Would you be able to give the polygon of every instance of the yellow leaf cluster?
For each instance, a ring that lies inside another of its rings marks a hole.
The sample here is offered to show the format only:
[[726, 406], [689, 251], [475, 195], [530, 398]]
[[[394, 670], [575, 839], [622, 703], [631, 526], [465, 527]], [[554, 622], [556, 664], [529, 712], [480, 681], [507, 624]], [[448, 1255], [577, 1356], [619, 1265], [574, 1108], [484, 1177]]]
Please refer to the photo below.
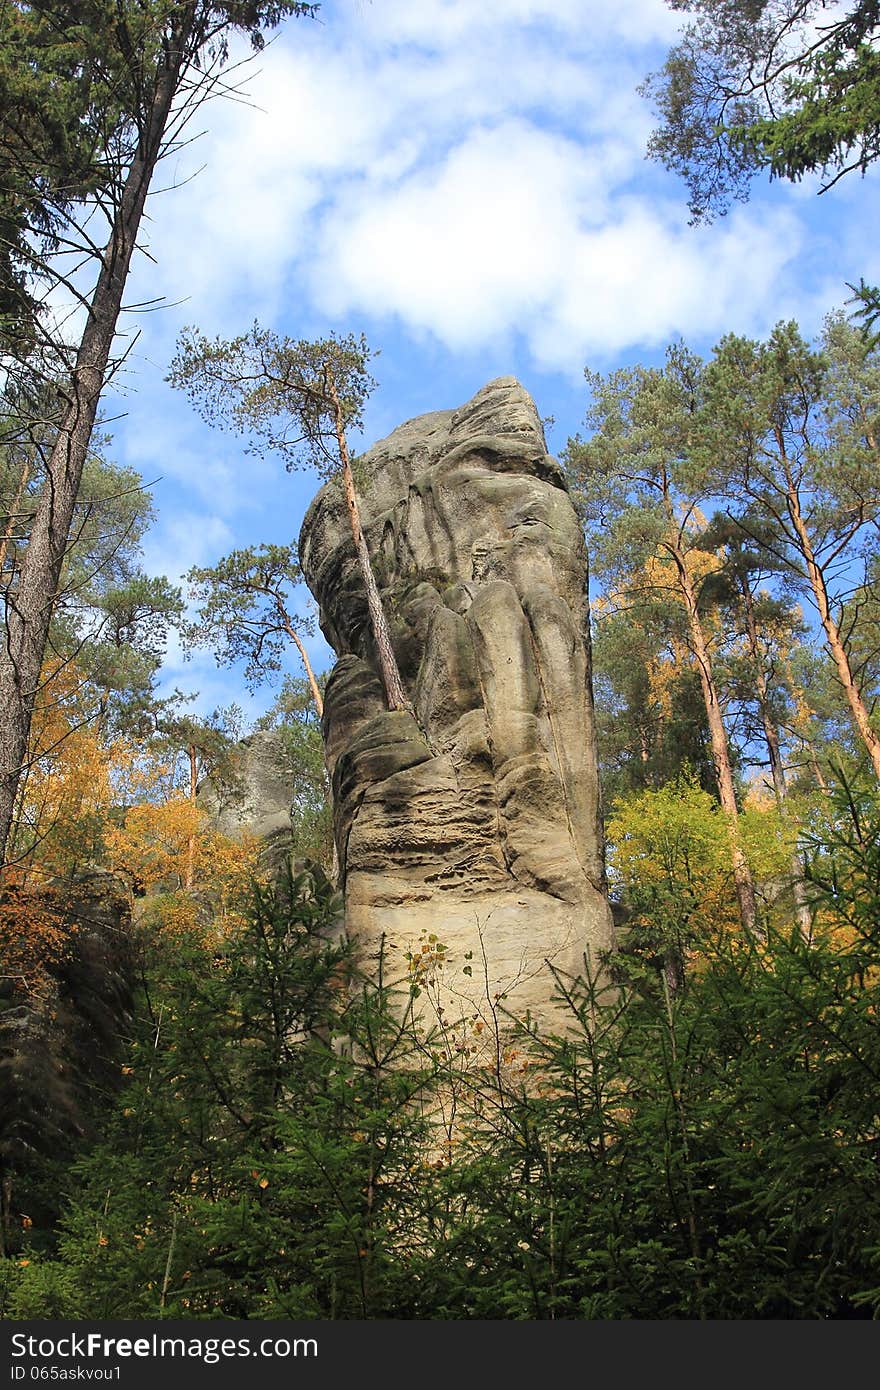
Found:
[[641, 792], [616, 801], [606, 829], [609, 843], [609, 868], [612, 879], [632, 893], [661, 892], [671, 901], [680, 899], [690, 930], [726, 928], [736, 930], [739, 919], [733, 881], [729, 830], [726, 820], [713, 798], [688, 779], [657, 790]]
[[204, 817], [198, 806], [183, 795], [179, 794], [167, 801], [158, 803], [143, 801], [128, 808], [121, 823], [108, 830], [105, 841], [111, 865], [137, 887], [139, 892], [182, 887], [186, 881], [189, 844], [198, 837]]
[[253, 841], [234, 841], [212, 830], [202, 809], [180, 785], [176, 770], [162, 752], [124, 740], [105, 741], [95, 718], [94, 697], [73, 663], [54, 660], [45, 666], [34, 712], [27, 763], [22, 778], [0, 913], [0, 951], [9, 970], [29, 989], [44, 980], [66, 939], [59, 912], [52, 912], [52, 883], [65, 880], [86, 862], [98, 862], [118, 873], [130, 886], [133, 897], [162, 896], [163, 902], [152, 914], [169, 931], [188, 931], [210, 919], [221, 934], [238, 924], [236, 906], [257, 866], [257, 847]]
[[101, 825], [108, 813], [112, 798], [110, 771], [112, 751], [103, 745], [96, 732], [81, 677], [74, 664], [55, 661], [44, 668], [32, 720], [28, 756], [20, 786], [10, 859], [28, 873], [36, 871], [43, 877], [62, 876], [82, 860], [98, 857]]
[[[739, 932], [739, 916], [732, 872], [731, 828], [717, 801], [688, 778], [681, 778], [665, 788], [638, 793], [616, 801], [607, 826], [610, 873], [626, 889], [662, 891], [671, 902], [677, 895], [687, 909], [689, 926], [694, 930]], [[760, 892], [763, 885], [771, 892], [790, 880], [792, 854], [799, 828], [796, 821], [779, 813], [773, 798], [753, 793], [737, 820], [736, 833]]]

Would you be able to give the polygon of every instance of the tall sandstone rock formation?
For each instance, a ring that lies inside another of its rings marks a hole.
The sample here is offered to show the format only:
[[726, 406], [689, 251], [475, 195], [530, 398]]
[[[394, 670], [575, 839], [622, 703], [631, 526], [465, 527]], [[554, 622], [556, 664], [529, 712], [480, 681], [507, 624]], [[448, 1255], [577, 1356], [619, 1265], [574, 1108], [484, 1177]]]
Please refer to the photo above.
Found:
[[533, 399], [513, 377], [486, 384], [463, 408], [423, 415], [400, 426], [358, 460], [356, 468], [366, 534], [402, 674], [416, 716], [386, 709], [340, 484], [334, 480], [321, 489], [305, 517], [300, 540], [301, 567], [320, 607], [322, 629], [339, 657], [327, 685], [324, 732], [333, 791], [336, 841], [345, 890], [347, 929], [370, 953], [384, 947], [387, 978], [406, 975], [407, 960], [438, 940], [447, 948], [441, 990], [445, 1018], [469, 1016], [500, 994], [511, 1013], [550, 1019], [553, 979], [547, 963], [571, 975], [612, 944], [612, 925], [606, 897], [590, 675], [585, 546], [561, 467], [548, 453]]

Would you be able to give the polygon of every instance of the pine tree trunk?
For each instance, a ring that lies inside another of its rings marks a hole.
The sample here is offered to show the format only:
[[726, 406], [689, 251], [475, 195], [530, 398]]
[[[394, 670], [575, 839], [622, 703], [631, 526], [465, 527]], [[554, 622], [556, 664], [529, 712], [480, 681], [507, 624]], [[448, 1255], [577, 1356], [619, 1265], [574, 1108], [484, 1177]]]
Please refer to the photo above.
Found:
[[[779, 812], [783, 813], [788, 787], [782, 757], [779, 731], [772, 716], [769, 688], [761, 655], [754, 609], [754, 598], [744, 575], [741, 580], [745, 614], [747, 642], [754, 672], [758, 704], [768, 755], [775, 798]], [[810, 941], [812, 934], [812, 920], [801, 863], [796, 852], [791, 856], [792, 888], [799, 927], [804, 941]]]
[[[5, 572], [7, 555], [14, 538], [14, 530], [31, 472], [31, 461], [26, 457], [22, 467], [15, 496], [6, 519], [3, 534], [0, 540], [0, 585], [6, 588], [6, 579]], [[12, 571], [10, 571], [9, 583], [12, 578]]]
[[32, 715], [54, 605], [78, 495], [130, 265], [152, 177], [175, 96], [192, 18], [191, 11], [182, 22], [182, 32], [166, 45], [149, 113], [117, 207], [68, 389], [68, 402], [47, 467], [47, 472], [16, 585], [6, 591], [6, 648], [0, 668], [0, 705], [5, 715], [0, 728], [0, 864], [4, 860], [20, 771], [26, 757]]
[[789, 514], [807, 570], [807, 574], [828, 646], [857, 731], [869, 755], [876, 778], [880, 782], [880, 738], [871, 726], [869, 713], [855, 679], [838, 626], [834, 619], [822, 569], [816, 558], [800, 509], [799, 498], [796, 490], [791, 484], [786, 495]]
[[781, 739], [770, 710], [769, 688], [760, 650], [754, 607], [754, 598], [745, 576], [741, 576], [740, 582], [746, 625], [746, 638], [754, 675], [758, 707], [767, 750], [772, 782], [777, 805], [781, 808], [786, 798], [787, 788], [781, 753]]
[[294, 630], [287, 614], [282, 609], [282, 620], [285, 631], [297, 648], [303, 663], [312, 696], [319, 718], [323, 718], [323, 701], [318, 684], [304, 645], [299, 636]]
[[[192, 808], [196, 805], [197, 782], [197, 749], [191, 743], [188, 747], [189, 773], [189, 798]], [[184, 886], [186, 890], [192, 890], [194, 877], [195, 849], [195, 836], [192, 832], [188, 837], [186, 870]]]
[[327, 392], [334, 409], [337, 439], [342, 463], [342, 481], [357, 558], [365, 587], [369, 614], [388, 706], [390, 710], [410, 709], [409, 701], [403, 686], [393, 649], [390, 633], [372, 567], [371, 559], [361, 525], [359, 509], [345, 433], [342, 411], [331, 368], [327, 367]]
[[679, 585], [686, 609], [691, 646], [698, 668], [709, 730], [719, 799], [729, 827], [734, 881], [740, 916], [744, 928], [749, 934], [755, 930], [757, 916], [754, 884], [741, 845], [738, 830], [738, 810], [727, 736], [722, 717], [709, 649], [699, 612], [695, 593], [684, 554], [677, 545], [671, 545], [670, 550], [676, 567]]
[[807, 734], [813, 714], [806, 700], [804, 691], [794, 680], [790, 662], [786, 662], [787, 679], [795, 704], [795, 730], [817, 786], [826, 795], [829, 791], [828, 781], [817, 759], [814, 744]]

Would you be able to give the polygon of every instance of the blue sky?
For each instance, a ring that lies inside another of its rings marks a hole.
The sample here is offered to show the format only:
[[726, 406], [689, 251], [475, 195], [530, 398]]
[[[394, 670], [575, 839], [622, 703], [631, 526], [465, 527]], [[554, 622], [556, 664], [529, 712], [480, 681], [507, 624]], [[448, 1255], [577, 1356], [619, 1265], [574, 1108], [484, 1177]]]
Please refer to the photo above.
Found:
[[[581, 425], [587, 402], [583, 371], [657, 359], [677, 336], [704, 353], [727, 330], [762, 336], [781, 318], [795, 317], [809, 333], [847, 297], [846, 281], [880, 281], [880, 178], [851, 176], [819, 198], [816, 182], [755, 184], [751, 200], [708, 228], [689, 228], [685, 186], [644, 157], [653, 114], [635, 88], [662, 60], [681, 22], [660, 0], [618, 0], [610, 7], [554, 0], [324, 0], [318, 21], [290, 21], [253, 65], [242, 97], [206, 105], [189, 133], [205, 132], [160, 167], [149, 203], [148, 257], [139, 257], [126, 294], [130, 304], [164, 296], [165, 308], [124, 317], [123, 331], [139, 333], [123, 374], [105, 400], [105, 417], [115, 417], [112, 456], [152, 481], [157, 520], [146, 541], [145, 567], [178, 581], [191, 564], [210, 564], [234, 546], [294, 538], [318, 480], [246, 454], [236, 437], [207, 428], [164, 380], [179, 331], [186, 323], [231, 337], [255, 320], [295, 337], [362, 331], [381, 354], [373, 368], [380, 385], [368, 407], [362, 448], [418, 412], [457, 406], [495, 375], [514, 373], [531, 392], [542, 415], [555, 417], [548, 444], [558, 454]], [[250, 699], [236, 673], [217, 669], [210, 656], [186, 663], [173, 643], [165, 666], [165, 684], [198, 691], [200, 711], [236, 700], [253, 716], [269, 706], [272, 690]], [[319, 635], [310, 646], [318, 668], [329, 665], [331, 654]]]

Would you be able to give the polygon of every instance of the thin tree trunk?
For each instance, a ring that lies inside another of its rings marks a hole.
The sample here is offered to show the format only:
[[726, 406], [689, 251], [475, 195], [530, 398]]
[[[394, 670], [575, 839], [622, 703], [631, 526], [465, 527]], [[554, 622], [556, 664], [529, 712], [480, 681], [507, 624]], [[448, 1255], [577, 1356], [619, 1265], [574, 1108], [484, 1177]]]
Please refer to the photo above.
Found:
[[8, 1254], [11, 1234], [11, 1212], [12, 1190], [12, 1176], [5, 1173], [0, 1182], [0, 1257], [4, 1257]]
[[[191, 743], [188, 747], [189, 771], [189, 798], [193, 808], [196, 802], [197, 782], [197, 750]], [[192, 832], [188, 838], [186, 872], [184, 886], [186, 890], [192, 889], [194, 877], [195, 847], [195, 836]]]
[[690, 1252], [694, 1264], [695, 1284], [699, 1297], [699, 1318], [705, 1319], [704, 1301], [705, 1291], [701, 1273], [702, 1255], [691, 1167], [691, 1157], [686, 1116], [678, 1067], [677, 1043], [675, 1029], [675, 1018], [667, 975], [663, 973], [664, 995], [672, 1070], [666, 1067], [666, 1078], [678, 1118], [682, 1152], [685, 1192], [687, 1200], [686, 1219]]
[[830, 791], [827, 780], [818, 761], [813, 743], [807, 733], [813, 714], [806, 700], [804, 691], [794, 680], [790, 662], [786, 662], [786, 666], [788, 685], [795, 703], [795, 723], [794, 727], [817, 785], [822, 792], [826, 794]]
[[641, 762], [646, 766], [650, 760], [650, 750], [648, 745], [647, 734], [644, 728], [640, 727], [638, 731], [638, 749]]
[[754, 885], [741, 845], [738, 830], [738, 812], [726, 730], [723, 722], [708, 644], [700, 617], [695, 593], [684, 554], [676, 544], [669, 547], [677, 570], [679, 586], [685, 603], [691, 644], [699, 673], [709, 729], [719, 799], [729, 827], [734, 881], [740, 916], [744, 929], [751, 934], [755, 928], [757, 915]]
[[314, 702], [319, 718], [323, 718], [323, 701], [318, 684], [304, 645], [290, 623], [288, 615], [282, 611], [282, 620], [285, 631], [297, 648], [302, 660]]
[[807, 570], [807, 574], [828, 646], [857, 731], [870, 757], [876, 778], [880, 782], [880, 738], [871, 726], [869, 713], [854, 677], [847, 653], [832, 613], [823, 571], [815, 556], [801, 512], [798, 494], [793, 485], [789, 485], [787, 496], [788, 511]]
[[172, 1268], [179, 1218], [179, 1210], [175, 1208], [172, 1220], [172, 1226], [167, 1257], [161, 1289], [159, 1307], [159, 1316], [163, 1318]]
[[332, 368], [327, 364], [327, 393], [334, 410], [336, 433], [342, 464], [342, 480], [354, 544], [366, 592], [369, 616], [375, 641], [386, 698], [389, 710], [410, 709], [410, 704], [402, 683], [393, 648], [386, 618], [373, 571], [369, 552], [363, 532], [345, 432], [343, 416]]
[[[788, 787], [781, 752], [781, 742], [778, 729], [771, 713], [769, 688], [761, 655], [754, 609], [754, 598], [746, 577], [741, 575], [741, 584], [746, 622], [747, 643], [754, 671], [759, 710], [770, 764], [771, 776], [778, 810], [783, 813]], [[792, 888], [799, 927], [804, 941], [810, 941], [812, 934], [812, 915], [808, 901], [801, 863], [796, 851], [791, 856]]]
[[812, 773], [820, 790], [827, 795], [831, 791], [826, 777], [811, 746], [805, 745]]
[[742, 574], [740, 581], [745, 619], [747, 644], [754, 674], [758, 706], [770, 766], [771, 778], [777, 805], [781, 808], [786, 798], [787, 788], [781, 753], [781, 740], [770, 710], [769, 688], [761, 655], [754, 606], [754, 598], [746, 577]]
[[0, 706], [4, 713], [0, 735], [0, 864], [4, 858], [20, 771], [26, 757], [31, 719], [54, 605], [81, 480], [107, 369], [124, 290], [149, 188], [174, 99], [193, 16], [191, 12], [182, 19], [182, 31], [167, 43], [151, 106], [115, 215], [68, 389], [68, 403], [57, 434], [20, 571], [18, 585], [6, 591], [6, 647], [0, 668]]
[[878, 442], [876, 433], [870, 420], [863, 406], [860, 406], [860, 416], [864, 431], [865, 440], [873, 452], [878, 452]]

